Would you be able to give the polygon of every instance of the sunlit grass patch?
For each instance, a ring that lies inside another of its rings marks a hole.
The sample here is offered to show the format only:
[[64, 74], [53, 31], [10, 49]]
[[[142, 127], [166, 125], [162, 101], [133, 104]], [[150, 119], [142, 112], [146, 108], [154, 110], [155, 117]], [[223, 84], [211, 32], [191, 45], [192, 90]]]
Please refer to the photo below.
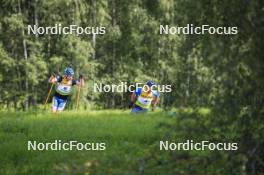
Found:
[[[138, 167], [138, 159], [144, 155], [152, 143], [156, 142], [163, 137], [162, 132], [157, 128], [160, 122], [166, 120], [170, 120], [170, 118], [166, 118], [163, 113], [155, 113], [140, 115], [131, 115], [129, 111], [113, 110], [105, 110], [103, 111], [67, 111], [62, 113], [56, 114], [46, 111], [38, 113], [32, 112], [21, 112], [17, 113], [13, 112], [0, 112], [0, 162], [4, 162], [0, 164], [0, 174], [78, 174], [84, 174], [85, 172], [106, 173], [120, 173], [124, 171], [137, 173]], [[79, 142], [105, 142], [107, 146], [106, 151], [27, 151], [27, 140], [42, 142], [52, 142], [56, 140], [60, 140], [64, 142], [75, 140]]]

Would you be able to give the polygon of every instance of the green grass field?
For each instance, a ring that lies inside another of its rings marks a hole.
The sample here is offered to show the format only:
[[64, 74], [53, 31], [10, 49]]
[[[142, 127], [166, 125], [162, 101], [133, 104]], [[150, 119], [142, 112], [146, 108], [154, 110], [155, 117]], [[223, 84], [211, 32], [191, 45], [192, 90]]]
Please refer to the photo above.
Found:
[[[156, 150], [160, 155], [158, 143], [164, 136], [164, 132], [158, 127], [161, 122], [169, 122], [173, 119], [161, 113], [156, 113], [145, 115], [130, 115], [128, 111], [97, 111], [93, 112], [65, 112], [61, 114], [41, 113], [5, 112], [0, 112], [0, 174], [72, 174], [140, 174], [144, 171], [145, 174], [154, 174], [150, 167], [144, 163], [144, 159], [152, 154]], [[61, 140], [64, 142], [75, 140], [79, 142], [106, 142], [106, 150], [100, 151], [27, 151], [27, 144], [28, 140], [40, 142], [52, 142], [55, 140]]]

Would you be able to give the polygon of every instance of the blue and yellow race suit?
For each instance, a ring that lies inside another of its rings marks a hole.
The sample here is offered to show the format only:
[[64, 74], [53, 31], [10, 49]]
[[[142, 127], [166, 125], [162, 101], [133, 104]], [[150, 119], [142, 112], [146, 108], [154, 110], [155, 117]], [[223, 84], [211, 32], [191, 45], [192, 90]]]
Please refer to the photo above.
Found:
[[156, 98], [158, 98], [158, 92], [154, 90], [152, 90], [149, 92], [144, 91], [142, 88], [137, 88], [134, 93], [135, 93], [135, 94], [137, 98], [136, 102], [135, 103], [134, 107], [133, 107], [131, 112], [133, 113], [138, 112], [147, 112], [150, 107], [151, 107], [152, 101]]
[[53, 104], [52, 106], [54, 110], [58, 110], [62, 111], [63, 110], [65, 106], [69, 95], [71, 94], [72, 90], [72, 86], [76, 85], [76, 80], [67, 80], [65, 79], [61, 76], [56, 76], [57, 80], [56, 84], [55, 93], [53, 99]]

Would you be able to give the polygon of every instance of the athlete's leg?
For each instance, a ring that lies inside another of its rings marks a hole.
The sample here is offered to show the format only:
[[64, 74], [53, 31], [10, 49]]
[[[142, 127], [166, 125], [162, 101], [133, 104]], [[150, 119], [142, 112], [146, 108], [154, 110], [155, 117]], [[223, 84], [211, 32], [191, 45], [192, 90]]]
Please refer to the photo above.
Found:
[[54, 96], [52, 102], [52, 112], [55, 113], [57, 112], [58, 106], [59, 105], [58, 98]]
[[67, 102], [67, 100], [59, 99], [59, 104], [57, 110], [58, 112], [62, 112], [64, 109]]
[[142, 113], [147, 112], [147, 109], [142, 108], [136, 105], [132, 108], [131, 113]]

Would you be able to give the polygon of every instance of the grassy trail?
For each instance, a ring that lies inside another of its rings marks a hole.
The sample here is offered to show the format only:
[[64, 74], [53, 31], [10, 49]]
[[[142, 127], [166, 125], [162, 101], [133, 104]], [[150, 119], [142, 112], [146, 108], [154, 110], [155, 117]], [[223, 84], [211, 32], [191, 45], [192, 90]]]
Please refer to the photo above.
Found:
[[[142, 116], [129, 115], [127, 111], [102, 111], [98, 112], [67, 112], [56, 115], [48, 113], [39, 114], [27, 113], [0, 112], [0, 117], [0, 174], [94, 174], [140, 174], [141, 170], [146, 168], [142, 162], [143, 158], [152, 154], [153, 144], [158, 143], [165, 134], [157, 127], [160, 122], [170, 122], [170, 118], [166, 117], [159, 113]], [[75, 141], [84, 143], [89, 142], [102, 142], [106, 143], [106, 150], [100, 151], [78, 151], [74, 150], [70, 151], [27, 151], [27, 144], [28, 140], [40, 142], [52, 142], [56, 140], [61, 140], [62, 142]], [[158, 151], [158, 145], [156, 149]]]

